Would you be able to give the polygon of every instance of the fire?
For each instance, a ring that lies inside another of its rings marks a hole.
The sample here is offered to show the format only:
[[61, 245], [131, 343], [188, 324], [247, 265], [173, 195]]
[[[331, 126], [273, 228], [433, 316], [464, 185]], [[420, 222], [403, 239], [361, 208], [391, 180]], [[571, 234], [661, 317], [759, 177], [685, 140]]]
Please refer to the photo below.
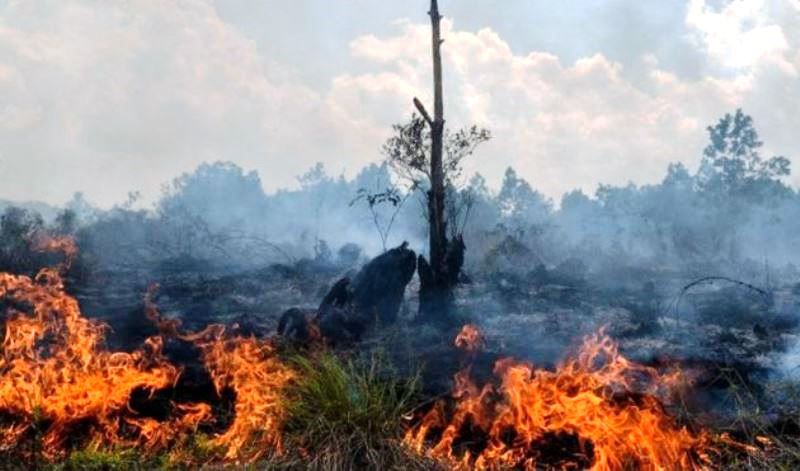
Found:
[[145, 299], [146, 314], [159, 328], [163, 335], [190, 341], [200, 348], [204, 365], [211, 376], [218, 395], [229, 387], [236, 394], [235, 413], [234, 421], [225, 432], [212, 439], [209, 445], [225, 449], [224, 459], [231, 461], [253, 462], [271, 450], [280, 451], [282, 446], [280, 430], [285, 418], [285, 411], [282, 400], [285, 387], [295, 379], [295, 373], [278, 359], [272, 344], [252, 337], [248, 338], [238, 336], [230, 338], [225, 335], [225, 327], [221, 325], [212, 325], [198, 333], [181, 333], [179, 320], [163, 319], [151, 299], [157, 286], [152, 286]]
[[230, 387], [236, 395], [234, 410], [234, 420], [227, 430], [212, 439], [209, 445], [225, 449], [224, 460], [254, 462], [272, 450], [281, 451], [281, 430], [285, 417], [285, 409], [282, 402], [284, 387], [294, 379], [294, 372], [286, 367], [277, 357], [271, 344], [257, 339], [240, 337], [226, 338], [222, 326], [213, 326], [199, 334], [190, 335], [201, 350], [203, 361], [213, 380], [218, 394]]
[[479, 329], [474, 324], [465, 324], [457, 335], [454, 342], [457, 347], [471, 353], [478, 351], [483, 347], [484, 340]]
[[[140, 415], [129, 404], [134, 393], [143, 391], [150, 396], [174, 386], [180, 377], [181, 369], [169, 363], [162, 352], [165, 335], [148, 338], [142, 347], [130, 353], [110, 351], [104, 348], [107, 325], [82, 316], [76, 299], [66, 294], [60, 270], [66, 268], [78, 252], [71, 239], [44, 239], [37, 244], [44, 250], [59, 250], [66, 256], [61, 267], [43, 269], [33, 278], [0, 272], [0, 299], [8, 308], [0, 364], [0, 451], [16, 447], [28, 436], [42, 431], [42, 453], [53, 460], [75, 445], [76, 432], [89, 447], [131, 446], [152, 453], [177, 443], [201, 425], [213, 423], [212, 407], [205, 403], [173, 404], [170, 418], [162, 421]], [[284, 415], [281, 399], [284, 388], [294, 379], [294, 373], [279, 360], [272, 344], [265, 340], [228, 336], [222, 326], [212, 326], [198, 334], [179, 334], [177, 322], [171, 322], [175, 335], [195, 343], [201, 351], [203, 362], [219, 394], [229, 388], [235, 393], [234, 418], [228, 429], [212, 437], [210, 445], [223, 450], [222, 459], [234, 462], [252, 462], [272, 450], [280, 451], [280, 431]], [[158, 316], [155, 308], [148, 302], [148, 316]]]
[[[534, 368], [531, 364], [509, 359], [497, 361], [494, 370], [500, 384], [479, 387], [470, 378], [469, 367], [455, 375], [452, 404], [440, 403], [424, 416], [419, 424], [407, 433], [405, 440], [412, 448], [460, 469], [538, 469], [544, 467], [603, 470], [636, 469], [702, 469], [708, 466], [709, 438], [705, 432], [696, 433], [675, 424], [664, 408], [679, 377], [674, 373], [663, 375], [654, 369], [631, 362], [621, 355], [616, 344], [601, 332], [586, 338], [578, 353], [564, 361], [554, 372]], [[572, 449], [552, 453], [561, 461], [554, 463], [550, 451], [554, 445], [573, 443]], [[457, 344], [472, 345], [463, 341], [465, 329], [457, 338]]]

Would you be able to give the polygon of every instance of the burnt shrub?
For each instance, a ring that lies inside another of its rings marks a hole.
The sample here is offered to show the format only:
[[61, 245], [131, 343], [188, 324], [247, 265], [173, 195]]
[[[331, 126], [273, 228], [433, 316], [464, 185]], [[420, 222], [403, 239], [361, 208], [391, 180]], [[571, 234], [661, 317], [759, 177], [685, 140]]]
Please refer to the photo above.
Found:
[[36, 212], [13, 206], [6, 208], [0, 218], [0, 271], [4, 271], [22, 274], [32, 274], [39, 268], [45, 265], [48, 257], [40, 252], [36, 251], [34, 245], [36, 236], [44, 232], [45, 226], [42, 217]]

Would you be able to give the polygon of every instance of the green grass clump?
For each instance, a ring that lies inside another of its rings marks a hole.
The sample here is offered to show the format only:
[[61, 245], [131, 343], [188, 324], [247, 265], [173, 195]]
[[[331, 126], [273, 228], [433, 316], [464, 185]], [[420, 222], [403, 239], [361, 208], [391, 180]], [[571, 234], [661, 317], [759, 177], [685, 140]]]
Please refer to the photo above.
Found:
[[65, 461], [53, 466], [53, 470], [64, 471], [83, 470], [100, 471], [117, 471], [137, 469], [145, 469], [146, 466], [156, 464], [154, 463], [144, 463], [141, 454], [136, 451], [131, 449], [111, 450], [98, 450], [84, 449], [71, 452]]
[[298, 456], [306, 469], [342, 470], [357, 469], [431, 469], [402, 445], [403, 417], [415, 405], [419, 390], [419, 375], [400, 380], [378, 354], [363, 362], [342, 360], [330, 353], [321, 353], [311, 358], [297, 357], [293, 359], [299, 372], [299, 382], [288, 405], [289, 417], [286, 427], [287, 450]]
[[167, 469], [184, 469], [184, 467], [198, 467], [212, 463], [220, 457], [224, 455], [224, 450], [220, 447], [211, 445], [211, 437], [204, 433], [197, 432], [183, 440], [163, 455], [163, 459], [164, 463], [162, 468]]

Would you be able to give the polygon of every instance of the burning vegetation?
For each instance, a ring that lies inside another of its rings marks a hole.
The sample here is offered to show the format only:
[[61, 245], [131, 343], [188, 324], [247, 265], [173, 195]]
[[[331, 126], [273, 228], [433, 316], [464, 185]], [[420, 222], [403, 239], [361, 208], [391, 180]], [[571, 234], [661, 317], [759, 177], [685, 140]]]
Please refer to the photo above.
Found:
[[[20, 445], [33, 434], [41, 433], [41, 454], [49, 460], [61, 459], [68, 450], [76, 448], [104, 449], [118, 447], [136, 448], [147, 454], [154, 454], [182, 444], [190, 434], [196, 434], [201, 426], [213, 424], [212, 405], [207, 403], [170, 401], [168, 418], [161, 420], [135, 408], [135, 397], [144, 395], [146, 402], [158, 393], [174, 388], [181, 378], [181, 368], [169, 362], [163, 354], [165, 335], [148, 337], [143, 346], [129, 353], [108, 351], [103, 344], [108, 325], [82, 316], [76, 299], [65, 293], [61, 271], [68, 267], [77, 251], [70, 239], [52, 239], [41, 244], [41, 249], [62, 251], [66, 261], [57, 268], [44, 268], [34, 278], [0, 272], [0, 296], [7, 310], [2, 354], [0, 358], [0, 412], [3, 416], [2, 450], [20, 453], [21, 459], [31, 459], [32, 450], [21, 449]], [[219, 450], [219, 459], [232, 462], [253, 462], [267, 453], [281, 450], [281, 429], [285, 416], [281, 395], [294, 376], [292, 370], [279, 360], [270, 341], [226, 335], [225, 327], [214, 325], [196, 334], [180, 334], [177, 323], [161, 322], [171, 327], [170, 335], [192, 343], [200, 350], [202, 362], [220, 398], [229, 390], [235, 395], [232, 422], [207, 442], [209, 449]], [[158, 316], [151, 305], [147, 313]]]
[[[715, 437], [705, 429], [679, 424], [669, 412], [687, 382], [678, 368], [659, 369], [631, 362], [619, 353], [617, 344], [602, 332], [588, 336], [578, 350], [551, 371], [509, 358], [500, 358], [494, 365], [495, 382], [477, 385], [469, 364], [455, 375], [451, 399], [420, 404], [417, 379], [393, 384], [374, 360], [367, 369], [341, 363], [334, 355], [318, 350], [290, 359], [280, 354], [275, 340], [229, 334], [224, 326], [215, 323], [198, 332], [183, 332], [179, 320], [165, 319], [152, 301], [153, 289], [145, 297], [145, 315], [159, 330], [133, 352], [113, 352], [104, 347], [108, 325], [82, 316], [76, 299], [65, 292], [62, 274], [78, 251], [70, 239], [41, 240], [40, 249], [61, 251], [65, 260], [57, 267], [42, 269], [34, 278], [0, 272], [0, 297], [7, 312], [0, 371], [0, 412], [2, 416], [2, 452], [23, 460], [59, 461], [79, 450], [135, 449], [144, 456], [160, 455], [172, 464], [253, 463], [266, 458], [289, 467], [312, 463], [317, 469], [378, 468], [390, 463], [422, 469], [708, 469], [720, 458], [718, 444], [726, 444], [744, 454], [760, 454], [762, 446], [744, 445], [726, 435]], [[174, 340], [196, 347], [203, 367], [213, 382], [214, 394], [203, 402], [178, 395], [185, 368], [168, 360], [163, 345]], [[467, 323], [456, 335], [454, 345], [474, 358], [487, 343], [477, 326]], [[220, 405], [230, 398], [229, 418], [220, 417]], [[413, 426], [403, 426], [409, 411], [427, 410], [411, 414]], [[343, 446], [353, 454], [350, 460], [341, 461]], [[153, 403], [160, 401], [162, 413], [153, 413]], [[292, 450], [286, 453], [285, 437], [290, 437]]]
[[[436, 0], [430, 1], [434, 93], [430, 110], [416, 97], [410, 122], [395, 125], [383, 148], [385, 162], [365, 168], [355, 180], [328, 177], [321, 163], [300, 178], [301, 189], [265, 195], [257, 174], [228, 163], [205, 164], [171, 182], [152, 211], [135, 209], [135, 198], [106, 212], [92, 207], [79, 195], [50, 222], [34, 211], [9, 206], [0, 216], [0, 319], [4, 331], [0, 356], [0, 466], [119, 469], [144, 467], [261, 466], [271, 469], [480, 470], [588, 469], [597, 470], [797, 469], [800, 465], [800, 396], [795, 368], [800, 362], [800, 271], [793, 265], [770, 267], [767, 259], [795, 259], [800, 193], [781, 182], [789, 173], [789, 161], [781, 155], [763, 159], [752, 119], [739, 110], [708, 128], [710, 140], [696, 174], [675, 163], [659, 185], [600, 186], [593, 198], [575, 190], [556, 206], [510, 168], [496, 194], [477, 173], [465, 187], [461, 162], [493, 135], [484, 128], [447, 129], [444, 112], [441, 17]], [[342, 211], [358, 202], [369, 210], [369, 219]], [[366, 230], [378, 232], [381, 251], [367, 242]], [[583, 336], [583, 344], [564, 357], [564, 346]], [[775, 378], [790, 379], [790, 388], [771, 388]]]
[[[531, 364], [508, 358], [497, 361], [494, 370], [500, 384], [479, 386], [471, 379], [469, 366], [455, 375], [451, 404], [441, 401], [423, 417], [420, 424], [406, 434], [405, 441], [416, 450], [445, 461], [460, 469], [539, 469], [543, 468], [611, 470], [620, 469], [701, 469], [709, 464], [710, 441], [706, 432], [693, 432], [676, 424], [665, 408], [679, 383], [679, 372], [664, 373], [629, 361], [619, 354], [617, 345], [608, 337], [601, 333], [586, 338], [580, 350], [552, 371], [534, 368]], [[474, 351], [479, 334], [475, 327], [467, 325], [456, 337], [456, 346]], [[426, 445], [431, 436], [435, 436], [430, 447]]]

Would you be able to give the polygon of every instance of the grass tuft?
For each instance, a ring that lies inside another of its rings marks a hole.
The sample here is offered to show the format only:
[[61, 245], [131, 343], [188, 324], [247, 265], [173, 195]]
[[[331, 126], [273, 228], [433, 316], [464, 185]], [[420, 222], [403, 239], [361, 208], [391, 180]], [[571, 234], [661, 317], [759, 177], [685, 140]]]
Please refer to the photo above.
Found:
[[66, 460], [52, 467], [53, 470], [64, 471], [83, 470], [90, 471], [117, 471], [137, 469], [144, 469], [141, 455], [134, 450], [130, 449], [112, 450], [92, 450], [87, 448], [82, 450], [77, 450], [70, 453]]
[[293, 447], [292, 453], [302, 460], [306, 469], [342, 470], [357, 469], [431, 469], [431, 465], [408, 451], [400, 441], [403, 431], [403, 417], [417, 402], [419, 390], [419, 374], [406, 379], [398, 379], [381, 355], [376, 354], [363, 361], [343, 360], [328, 352], [323, 352], [311, 358], [298, 357], [292, 358], [299, 372], [300, 380], [288, 405], [289, 417], [286, 427], [287, 447]]

